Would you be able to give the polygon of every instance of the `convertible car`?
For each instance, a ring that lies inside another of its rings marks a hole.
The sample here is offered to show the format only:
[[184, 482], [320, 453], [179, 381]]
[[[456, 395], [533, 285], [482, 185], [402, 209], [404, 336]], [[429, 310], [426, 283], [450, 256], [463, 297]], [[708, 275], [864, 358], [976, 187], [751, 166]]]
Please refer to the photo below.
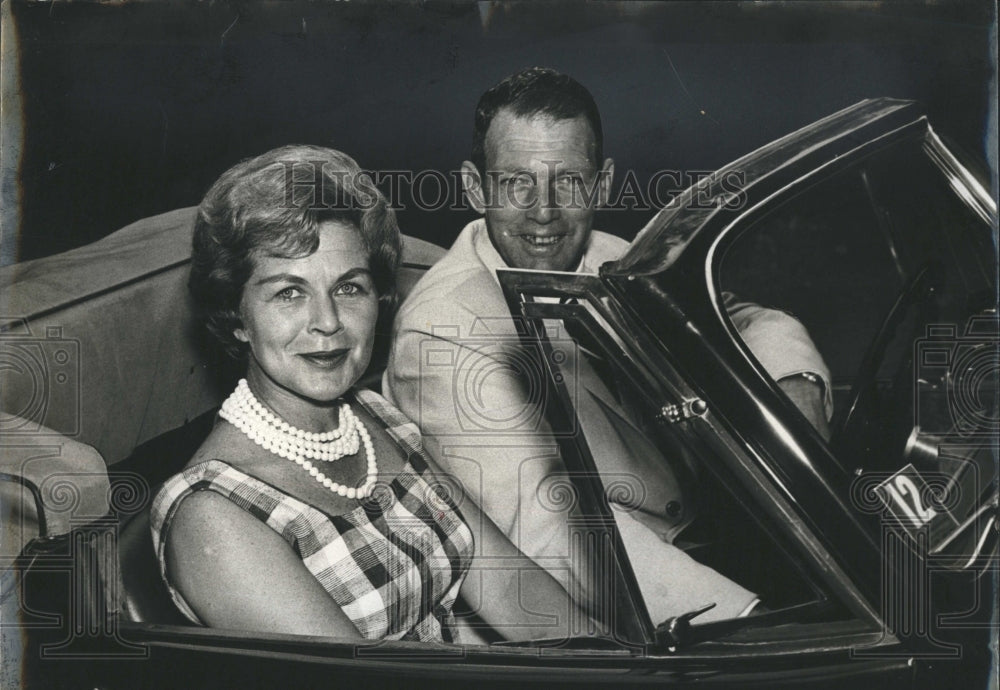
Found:
[[[944, 145], [914, 103], [881, 99], [861, 102], [750, 153], [676, 197], [641, 230], [624, 256], [592, 275], [506, 270], [498, 272], [526, 354], [521, 364], [559, 440], [571, 483], [552, 502], [576, 501], [585, 517], [579, 535], [602, 566], [608, 626], [565, 639], [490, 644], [354, 643], [336, 639], [201, 628], [188, 623], [175, 611], [156, 570], [146, 512], [157, 485], [180, 468], [211, 427], [214, 411], [233, 384], [233, 369], [210, 355], [191, 319], [185, 284], [193, 209], [184, 209], [138, 222], [84, 248], [1, 270], [4, 313], [0, 342], [3, 544], [2, 619], [4, 679], [39, 688], [410, 686], [415, 683], [475, 683], [478, 687], [652, 684], [683, 687], [896, 688], [984, 687], [996, 673], [998, 357], [996, 204], [980, 182]], [[575, 408], [574, 381], [559, 367], [566, 344], [582, 347], [611, 378], [635, 425], [669, 458], [700, 505], [688, 554], [759, 595], [762, 607], [750, 617], [704, 621], [713, 601], [691, 601], [690, 608], [660, 620], [646, 606], [629, 553], [618, 538], [606, 496], [635, 488], [598, 474]], [[829, 368], [830, 438], [818, 432], [745, 345], [725, 306], [727, 293], [792, 314], [805, 327]], [[407, 238], [402, 281], [404, 292], [444, 250]], [[386, 352], [382, 342], [365, 381], [377, 387]], [[490, 409], [464, 412], [489, 421]]]

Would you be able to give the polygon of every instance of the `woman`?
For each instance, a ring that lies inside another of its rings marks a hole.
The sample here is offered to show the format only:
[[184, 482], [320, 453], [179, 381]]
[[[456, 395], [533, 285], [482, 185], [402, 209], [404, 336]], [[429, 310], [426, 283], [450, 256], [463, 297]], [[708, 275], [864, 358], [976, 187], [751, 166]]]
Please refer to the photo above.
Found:
[[[190, 289], [209, 329], [230, 353], [246, 359], [246, 377], [222, 406], [214, 429], [181, 474], [170, 479], [153, 501], [152, 531], [163, 575], [179, 608], [192, 620], [209, 626], [370, 639], [453, 640], [452, 607], [459, 593], [482, 604], [478, 612], [485, 621], [513, 639], [557, 636], [566, 632], [567, 614], [580, 615], [556, 581], [521, 554], [453, 483], [435, 475], [414, 427], [376, 393], [352, 388], [368, 366], [377, 322], [391, 316], [401, 242], [392, 210], [351, 158], [335, 150], [293, 145], [235, 165], [214, 184], [200, 206], [195, 227]], [[504, 570], [476, 566], [485, 555], [504, 559]]]

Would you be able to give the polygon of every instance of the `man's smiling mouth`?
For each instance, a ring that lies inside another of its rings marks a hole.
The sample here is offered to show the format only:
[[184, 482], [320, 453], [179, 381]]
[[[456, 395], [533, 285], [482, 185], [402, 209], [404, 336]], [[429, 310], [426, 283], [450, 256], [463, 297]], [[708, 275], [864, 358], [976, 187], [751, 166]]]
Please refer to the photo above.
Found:
[[565, 237], [565, 235], [538, 236], [530, 235], [521, 235], [520, 238], [529, 244], [535, 247], [544, 247], [559, 244]]

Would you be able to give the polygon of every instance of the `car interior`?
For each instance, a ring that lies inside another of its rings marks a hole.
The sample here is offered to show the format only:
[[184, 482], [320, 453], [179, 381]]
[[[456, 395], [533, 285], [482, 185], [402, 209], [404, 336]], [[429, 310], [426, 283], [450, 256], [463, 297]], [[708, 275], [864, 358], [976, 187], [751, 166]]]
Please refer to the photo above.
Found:
[[[117, 603], [120, 620], [143, 623], [190, 625], [174, 605], [161, 578], [150, 535], [148, 506], [160, 483], [181, 469], [212, 428], [217, 406], [238, 377], [238, 369], [209, 348], [193, 320], [186, 287], [190, 234], [194, 209], [187, 208], [141, 220], [97, 242], [66, 253], [2, 269], [0, 280], [13, 312], [28, 316], [6, 325], [7, 333], [19, 333], [17, 343], [8, 340], [8, 351], [29, 353], [44, 365], [31, 376], [14, 377], [2, 388], [3, 409], [21, 414], [5, 416], [6, 429], [37, 446], [60, 443], [60, 462], [44, 464], [46, 475], [27, 478], [34, 491], [5, 504], [24, 507], [11, 523], [20, 530], [7, 544], [21, 547], [35, 536], [56, 537], [72, 529], [82, 515], [98, 519], [108, 511], [117, 521], [119, 574], [123, 586]], [[787, 559], [773, 548], [735, 550], [724, 545], [759, 541], [759, 526], [747, 527], [755, 535], [717, 532], [723, 513], [719, 512], [710, 527], [684, 545], [690, 555], [760, 593], [775, 608], [810, 599], [800, 574], [779, 580], [765, 576], [772, 558]], [[401, 298], [445, 250], [429, 243], [404, 236], [403, 263], [399, 279]], [[53, 497], [47, 486], [70, 475], [83, 492], [107, 500], [95, 506], [76, 505], [60, 514], [66, 519], [44, 522], [52, 511]], [[360, 384], [378, 389], [388, 353], [388, 333], [379, 333], [371, 366]], [[14, 457], [6, 457], [4, 470], [13, 477], [18, 471]], [[79, 468], [89, 468], [90, 479], [81, 482]], [[41, 395], [51, 401], [40, 407], [31, 401]], [[680, 450], [681, 440], [663, 439]], [[750, 525], [742, 515], [732, 523]]]
[[[717, 443], [717, 435], [703, 424], [696, 429], [689, 425], [669, 423], [660, 413], [663, 400], [675, 399], [678, 389], [661, 388], [638, 355], [641, 344], [623, 342], [600, 312], [601, 297], [590, 296], [557, 307], [565, 312], [549, 311], [550, 319], [558, 315], [597, 370], [603, 370], [631, 422], [649, 438], [672, 468], [693, 508], [694, 520], [678, 534], [673, 543], [694, 559], [755, 593], [761, 602], [756, 613], [779, 612], [787, 616], [782, 622], [803, 622], [844, 618], [850, 615], [817, 580], [781, 528], [759, 514], [752, 498], [734, 489], [739, 483], [719, 462], [719, 456], [727, 451]], [[563, 455], [575, 470], [586, 472], [586, 460], [580, 459], [581, 448], [562, 448]], [[607, 495], [635, 493], [613, 478], [601, 477]], [[564, 394], [565, 405], [572, 410], [579, 391]], [[648, 552], [625, 552], [631, 562], [650, 557]], [[585, 432], [573, 436], [576, 445], [586, 445]], [[676, 372], [668, 371], [667, 379], [682, 381]], [[713, 602], [690, 602], [690, 613], [699, 610], [695, 604]], [[659, 361], [662, 375], [670, 365]], [[693, 626], [703, 623], [695, 616], [690, 621]], [[704, 624], [706, 631], [722, 623]], [[579, 415], [579, 423], [586, 427], [587, 419]], [[654, 627], [670, 621], [653, 620]], [[733, 620], [729, 627], [735, 629], [741, 624]]]
[[[208, 345], [194, 321], [186, 286], [194, 208], [185, 208], [135, 222], [99, 241], [65, 253], [0, 269], [0, 287], [7, 298], [6, 313], [25, 315], [1, 324], [7, 375], [1, 388], [4, 433], [26, 446], [24, 454], [5, 453], [1, 466], [5, 530], [4, 555], [12, 559], [34, 537], [58, 538], [87, 518], [99, 518], [109, 511], [119, 520], [118, 544], [123, 592], [120, 615], [126, 621], [188, 624], [173, 604], [161, 579], [150, 536], [148, 506], [160, 483], [181, 469], [212, 428], [217, 407], [238, 378], [238, 369]], [[444, 250], [426, 241], [404, 236], [402, 263], [397, 282], [401, 299]], [[379, 333], [370, 366], [359, 385], [378, 389], [388, 353], [389, 333]], [[59, 485], [70, 481], [75, 501], [60, 500]], [[31, 461], [43, 451], [50, 456], [45, 463]]]
[[721, 264], [718, 286], [795, 315], [807, 328], [831, 371], [834, 402], [830, 446], [846, 473], [894, 473], [911, 464], [926, 479], [934, 496], [925, 510], [947, 511], [966, 529], [963, 536], [951, 529], [933, 539], [968, 546], [982, 540], [990, 530], [967, 520], [996, 500], [996, 473], [987, 442], [997, 415], [997, 382], [994, 346], [997, 331], [995, 254], [989, 220], [955, 194], [946, 166], [927, 153], [931, 149], [919, 139], [908, 139], [866, 157], [830, 175], [804, 183], [729, 242]]
[[[141, 220], [92, 244], [61, 254], [0, 269], [0, 288], [8, 298], [7, 313], [25, 316], [0, 323], [8, 374], [0, 391], [4, 432], [23, 439], [32, 454], [49, 447], [58, 461], [26, 465], [24, 456], [6, 455], [0, 468], [4, 505], [15, 507], [5, 523], [18, 529], [4, 544], [11, 557], [34, 536], [53, 537], [66, 533], [84, 517], [116, 516], [122, 593], [118, 606], [122, 621], [187, 625], [162, 583], [149, 532], [148, 504], [160, 483], [181, 469], [212, 428], [215, 411], [238, 377], [237, 367], [211, 352], [193, 318], [186, 285], [194, 209], [186, 208]], [[791, 312], [805, 324], [832, 371], [834, 404], [832, 448], [846, 468], [897, 469], [911, 455], [915, 404], [925, 431], [945, 433], [940, 371], [931, 372], [928, 387], [913, 386], [913, 342], [926, 342], [927, 329], [942, 319], [957, 323], [984, 314], [993, 279], [981, 258], [950, 238], [981, 221], [950, 203], [936, 172], [910, 150], [882, 154], [803, 190], [728, 241], [719, 287], [756, 302]], [[636, 406], [637, 423], [671, 456], [684, 459], [701, 501], [700, 517], [679, 543], [692, 557], [760, 595], [765, 611], [799, 611], [790, 620], [834, 619], [846, 615], [806, 571], [790, 544], [756, 514], [750, 498], [734, 494], [724, 472], [699, 472], [700, 459], [723, 451], [695, 435], [653, 417], [656, 406]], [[444, 249], [406, 236], [398, 284], [401, 300]], [[924, 196], [919, 209], [893, 186], [890, 173], [902, 160], [916, 177], [937, 178], [937, 193]], [[640, 402], [650, 396], [626, 370], [637, 363], [614, 361], [612, 345], [604, 353], [616, 371], [622, 398]], [[389, 333], [378, 333], [371, 365], [360, 384], [378, 390], [388, 353]], [[68, 478], [96, 501], [78, 501], [60, 510], [56, 485]], [[591, 308], [589, 329], [601, 329]]]

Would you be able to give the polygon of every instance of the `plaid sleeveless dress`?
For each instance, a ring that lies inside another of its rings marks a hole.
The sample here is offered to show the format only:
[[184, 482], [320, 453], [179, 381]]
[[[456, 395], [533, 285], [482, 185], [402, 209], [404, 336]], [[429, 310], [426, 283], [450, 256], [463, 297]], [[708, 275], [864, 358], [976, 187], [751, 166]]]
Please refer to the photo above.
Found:
[[211, 490], [227, 498], [280, 534], [367, 640], [456, 641], [452, 609], [471, 562], [474, 547], [472, 532], [448, 494], [428, 473], [417, 427], [385, 399], [369, 390], [354, 390], [354, 400], [381, 422], [389, 435], [409, 458], [402, 470], [389, 484], [377, 484], [374, 493], [353, 510], [343, 515], [329, 515], [219, 460], [207, 460], [169, 479], [155, 497], [151, 509], [151, 530], [162, 576], [178, 608], [193, 622], [202, 623], [167, 577], [165, 538], [171, 520], [182, 500], [196, 491]]

